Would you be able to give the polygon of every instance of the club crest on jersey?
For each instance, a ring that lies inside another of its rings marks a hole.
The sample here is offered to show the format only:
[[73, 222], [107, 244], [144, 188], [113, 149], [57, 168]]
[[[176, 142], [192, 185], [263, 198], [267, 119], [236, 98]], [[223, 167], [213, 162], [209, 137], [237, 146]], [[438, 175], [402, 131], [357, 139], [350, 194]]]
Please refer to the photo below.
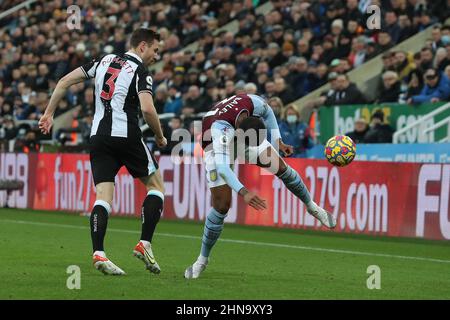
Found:
[[224, 135], [223, 134], [220, 138], [220, 142], [222, 145], [226, 145], [228, 142], [228, 136]]
[[214, 170], [210, 171], [210, 181], [214, 182], [215, 181], [217, 180], [217, 172], [214, 168]]

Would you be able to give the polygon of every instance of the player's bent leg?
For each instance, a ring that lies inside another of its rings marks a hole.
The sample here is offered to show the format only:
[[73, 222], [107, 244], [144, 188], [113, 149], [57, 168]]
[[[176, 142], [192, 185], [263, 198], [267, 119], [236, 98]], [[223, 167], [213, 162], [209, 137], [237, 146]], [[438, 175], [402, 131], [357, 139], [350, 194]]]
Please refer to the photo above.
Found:
[[287, 188], [306, 205], [308, 213], [309, 213], [319, 220], [322, 224], [329, 228], [335, 228], [337, 223], [335, 217], [324, 209], [318, 206], [311, 198], [309, 191], [298, 173], [283, 160], [272, 146], [270, 146], [258, 155], [258, 165], [265, 168], [282, 180]]
[[107, 275], [124, 275], [125, 272], [109, 260], [106, 256], [104, 249], [104, 239], [106, 234], [108, 219], [111, 212], [112, 211], [111, 206], [114, 190], [114, 182], [103, 182], [97, 184], [96, 187], [97, 198], [95, 202], [91, 213], [90, 220], [91, 236], [93, 247], [93, 264], [96, 269]]
[[202, 241], [201, 252], [195, 263], [187, 268], [185, 272], [185, 278], [190, 279], [198, 278], [205, 269], [208, 263], [211, 250], [217, 241], [223, 229], [224, 220], [231, 205], [232, 194], [231, 188], [227, 185], [223, 185], [211, 188], [212, 202], [213, 207], [206, 217]]
[[146, 186], [147, 191], [147, 195], [143, 203], [141, 212], [142, 228], [140, 240], [133, 250], [133, 255], [145, 263], [146, 269], [155, 274], [159, 274], [161, 270], [154, 256], [152, 248], [152, 239], [156, 226], [160, 219], [162, 213], [164, 201], [164, 190], [163, 181], [159, 170], [149, 176], [140, 178], [141, 182]]

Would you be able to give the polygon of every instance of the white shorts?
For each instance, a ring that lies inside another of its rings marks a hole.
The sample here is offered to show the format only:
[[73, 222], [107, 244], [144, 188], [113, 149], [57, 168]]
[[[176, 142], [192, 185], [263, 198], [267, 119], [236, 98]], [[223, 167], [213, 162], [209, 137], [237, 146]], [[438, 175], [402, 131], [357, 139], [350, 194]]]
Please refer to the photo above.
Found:
[[[206, 172], [207, 182], [209, 188], [216, 187], [227, 184], [225, 180], [220, 176], [217, 173], [214, 156], [214, 150], [210, 150], [205, 152], [204, 156], [205, 168]], [[253, 147], [246, 147], [245, 152], [245, 159], [238, 159], [244, 161], [249, 163], [256, 164], [258, 157], [263, 151], [272, 146], [269, 141], [265, 139], [259, 146]], [[231, 163], [230, 165], [232, 168], [233, 166]]]

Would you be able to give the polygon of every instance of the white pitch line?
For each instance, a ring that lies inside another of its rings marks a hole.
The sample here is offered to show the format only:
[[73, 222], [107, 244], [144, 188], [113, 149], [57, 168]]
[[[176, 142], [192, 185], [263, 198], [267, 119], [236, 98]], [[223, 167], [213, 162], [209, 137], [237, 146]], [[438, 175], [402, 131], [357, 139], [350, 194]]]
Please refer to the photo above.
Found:
[[[222, 242], [252, 245], [272, 247], [314, 251], [354, 255], [358, 255], [380, 257], [392, 258], [441, 263], [450, 263], [450, 260], [437, 259], [431, 258], [399, 255], [376, 253], [367, 252], [325, 248], [304, 246], [293, 245], [274, 243], [231, 239], [221, 238], [220, 241]], [[37, 222], [18, 220], [0, 219], [0, 222], [4, 222], [20, 224], [66, 228], [86, 230], [88, 229], [87, 227], [64, 224], [50, 223]], [[188, 239], [201, 240], [201, 237], [195, 236], [177, 234], [167, 233], [158, 233], [157, 231], [156, 235], [177, 238], [183, 238]], [[108, 228], [108, 231], [123, 233], [140, 234], [140, 231], [135, 231], [122, 229]]]

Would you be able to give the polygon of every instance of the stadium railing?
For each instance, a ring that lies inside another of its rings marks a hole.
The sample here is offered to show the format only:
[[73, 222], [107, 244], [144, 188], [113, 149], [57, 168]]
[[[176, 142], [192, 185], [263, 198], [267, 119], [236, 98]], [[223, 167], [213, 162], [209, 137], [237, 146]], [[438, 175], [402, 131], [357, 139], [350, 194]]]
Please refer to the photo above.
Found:
[[[369, 98], [374, 98], [376, 94], [376, 90], [372, 90], [376, 85], [382, 69], [382, 58], [383, 53], [380, 54], [363, 64], [357, 68], [352, 70], [347, 73], [351, 81], [357, 84], [358, 88]], [[430, 38], [434, 24], [423, 31], [416, 34], [390, 49], [392, 51], [397, 51], [401, 50], [405, 51], [416, 52], [422, 48], [428, 38]], [[325, 84], [307, 95], [293, 102], [300, 112], [303, 119], [309, 119], [312, 112], [312, 110], [304, 107], [304, 105], [319, 97], [321, 93], [330, 89], [329, 84]], [[446, 25], [450, 24], [450, 17], [443, 23]]]
[[0, 13], [0, 19], [1, 19], [11, 14], [12, 14], [21, 9], [28, 6], [37, 1], [38, 0], [27, 0], [5, 11]]
[[393, 143], [399, 143], [399, 139], [401, 135], [416, 127], [418, 128], [419, 138], [418, 136], [419, 142], [426, 140], [427, 134], [431, 134], [433, 132], [437, 129], [445, 125], [448, 127], [447, 132], [447, 136], [438, 141], [441, 143], [446, 142], [450, 142], [450, 117], [445, 118], [433, 125], [423, 130], [419, 129], [430, 119], [437, 115], [442, 113], [449, 109], [450, 109], [450, 102], [433, 111], [424, 116], [419, 118], [419, 119], [403, 128], [395, 132], [393, 136]]

